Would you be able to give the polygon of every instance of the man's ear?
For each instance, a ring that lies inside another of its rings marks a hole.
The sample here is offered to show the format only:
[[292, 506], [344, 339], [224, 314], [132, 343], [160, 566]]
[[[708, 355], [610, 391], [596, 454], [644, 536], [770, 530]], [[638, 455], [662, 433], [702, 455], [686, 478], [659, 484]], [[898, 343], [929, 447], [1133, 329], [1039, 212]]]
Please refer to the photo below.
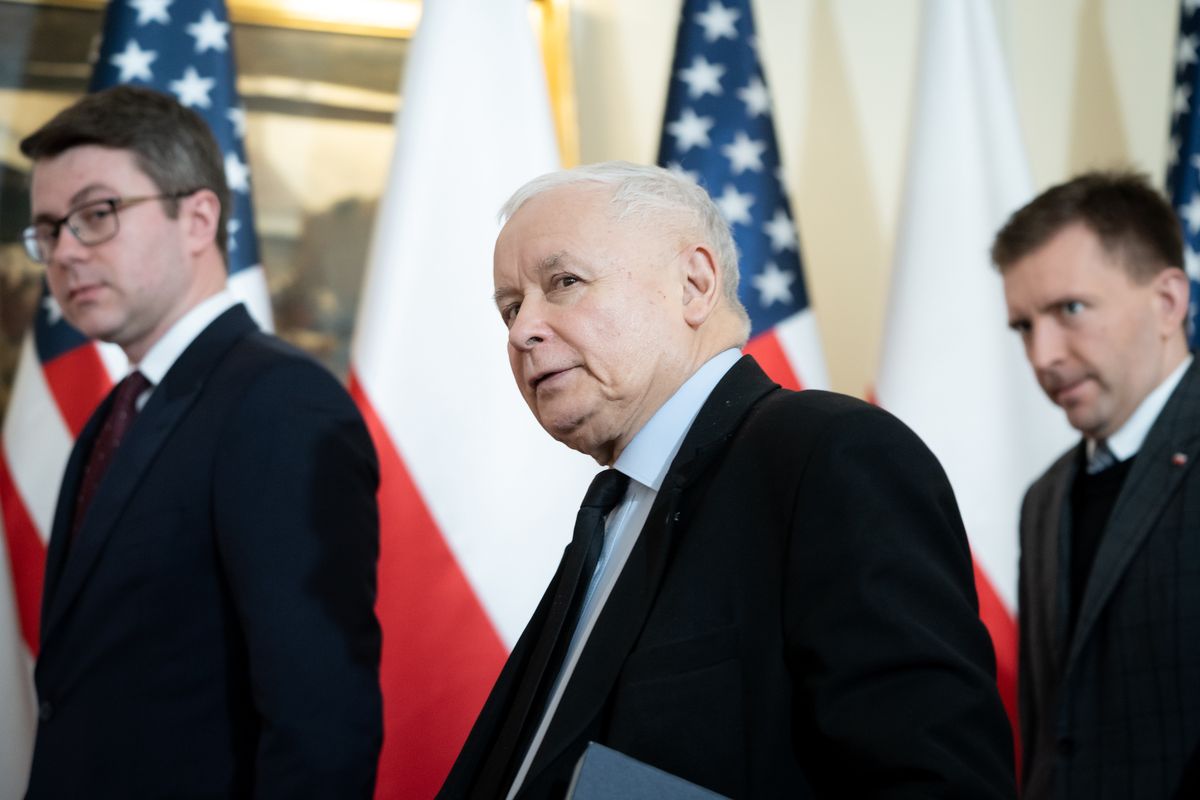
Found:
[[1190, 298], [1190, 282], [1186, 273], [1177, 267], [1170, 267], [1159, 272], [1152, 280], [1155, 301], [1160, 320], [1160, 332], [1165, 335], [1173, 335], [1180, 330], [1188, 313]]
[[718, 304], [721, 294], [721, 281], [720, 270], [713, 252], [703, 244], [691, 245], [681, 253], [684, 283], [683, 299], [684, 319], [693, 328], [698, 328], [706, 321]]
[[180, 200], [180, 214], [184, 223], [184, 232], [189, 244], [189, 252], [196, 254], [204, 250], [209, 244], [216, 243], [219, 250], [221, 244], [215, 242], [221, 209], [220, 201], [215, 193], [208, 189], [202, 189]]

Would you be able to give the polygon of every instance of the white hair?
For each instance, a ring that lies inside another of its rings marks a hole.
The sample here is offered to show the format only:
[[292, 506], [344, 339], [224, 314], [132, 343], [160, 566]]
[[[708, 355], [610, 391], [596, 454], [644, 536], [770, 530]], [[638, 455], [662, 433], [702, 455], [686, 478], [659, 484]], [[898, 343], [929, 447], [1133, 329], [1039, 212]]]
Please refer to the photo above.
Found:
[[748, 335], [750, 325], [748, 315], [738, 296], [739, 275], [737, 250], [730, 227], [708, 193], [696, 183], [667, 169], [621, 161], [608, 161], [547, 173], [531, 180], [519, 188], [501, 207], [499, 215], [501, 223], [507, 222], [523, 205], [538, 195], [560, 187], [593, 184], [615, 187], [610, 202], [615, 219], [620, 221], [632, 216], [636, 219], [649, 217], [690, 234], [698, 235], [711, 247], [722, 277], [722, 291], [730, 308], [743, 325], [743, 336]]

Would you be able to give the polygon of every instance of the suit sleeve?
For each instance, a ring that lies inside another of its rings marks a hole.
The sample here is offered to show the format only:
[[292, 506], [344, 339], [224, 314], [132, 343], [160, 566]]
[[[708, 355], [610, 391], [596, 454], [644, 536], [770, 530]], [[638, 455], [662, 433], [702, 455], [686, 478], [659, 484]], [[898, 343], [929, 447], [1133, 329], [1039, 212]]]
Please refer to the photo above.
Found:
[[378, 553], [377, 462], [368, 433], [350, 399], [334, 379], [316, 365], [294, 359], [257, 376], [223, 432], [215, 467], [217, 538], [225, 573], [243, 630], [254, 701], [261, 721], [255, 777], [255, 797], [370, 797], [382, 735], [382, 710], [378, 676], [381, 638], [374, 610]]
[[970, 554], [954, 497], [941, 467], [919, 439], [890, 415], [867, 407], [832, 417], [802, 471], [792, 515], [785, 602], [785, 634], [794, 683], [793, 714], [797, 758], [813, 778], [818, 796], [998, 798], [1015, 796], [1011, 731], [995, 686], [995, 662], [990, 640], [978, 616]]

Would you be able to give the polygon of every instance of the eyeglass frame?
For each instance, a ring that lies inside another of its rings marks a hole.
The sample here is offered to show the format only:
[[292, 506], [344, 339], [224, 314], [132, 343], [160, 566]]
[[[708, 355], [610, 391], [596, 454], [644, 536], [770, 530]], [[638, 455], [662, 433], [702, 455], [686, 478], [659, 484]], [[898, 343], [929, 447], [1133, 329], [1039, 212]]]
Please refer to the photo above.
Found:
[[[57, 219], [43, 220], [33, 223], [22, 230], [22, 239], [26, 255], [35, 262], [41, 264], [49, 264], [50, 252], [42, 254], [41, 241], [38, 235], [39, 228], [46, 226], [52, 228], [52, 243], [57, 246], [63, 226], [67, 228], [80, 244], [89, 247], [97, 246], [113, 239], [120, 231], [120, 217], [118, 212], [135, 205], [152, 200], [178, 200], [196, 193], [201, 189], [197, 188], [179, 192], [129, 197], [109, 197], [86, 201], [68, 211], [66, 215]], [[107, 203], [114, 220], [112, 232], [92, 241], [86, 241], [75, 226], [70, 221], [73, 216], [92, 206], [96, 206]]]

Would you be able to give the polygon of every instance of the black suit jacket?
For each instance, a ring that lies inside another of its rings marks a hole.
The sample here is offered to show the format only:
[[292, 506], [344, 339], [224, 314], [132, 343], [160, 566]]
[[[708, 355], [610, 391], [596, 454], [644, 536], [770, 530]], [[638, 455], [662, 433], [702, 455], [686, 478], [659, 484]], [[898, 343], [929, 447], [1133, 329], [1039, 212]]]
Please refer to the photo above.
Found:
[[1170, 797], [1181, 780], [1188, 754], [1200, 747], [1200, 468], [1200, 365], [1198, 361], [1187, 371], [1146, 437], [1118, 496], [1095, 556], [1072, 637], [1066, 638], [1070, 566], [1070, 491], [1083, 444], [1065, 454], [1029, 488], [1022, 508], [1019, 603], [1020, 641], [1019, 691], [1027, 798]]
[[[922, 443], [892, 416], [854, 399], [824, 392], [789, 393], [772, 383], [747, 356], [720, 381], [695, 420], [663, 484], [644, 528], [593, 630], [521, 791], [521, 798], [560, 797], [586, 742], [594, 740], [730, 797], [1010, 797], [1014, 795], [1011, 734], [996, 690], [991, 643], [977, 616], [970, 555], [952, 492], [939, 465]], [[519, 640], [439, 796], [503, 796], [508, 787], [474, 786], [547, 610], [548, 594]]]
[[222, 314], [186, 349], [153, 392], [114, 457], [68, 553], [67, 539], [82, 467], [112, 398], [102, 404], [81, 434], [66, 468], [48, 551], [36, 680], [40, 711], [28, 797], [33, 798], [365, 797], [371, 795], [381, 734], [381, 704], [378, 680], [380, 633], [373, 611], [378, 540], [376, 458], [368, 434], [348, 395], [326, 371], [287, 345], [258, 331], [242, 306]]

